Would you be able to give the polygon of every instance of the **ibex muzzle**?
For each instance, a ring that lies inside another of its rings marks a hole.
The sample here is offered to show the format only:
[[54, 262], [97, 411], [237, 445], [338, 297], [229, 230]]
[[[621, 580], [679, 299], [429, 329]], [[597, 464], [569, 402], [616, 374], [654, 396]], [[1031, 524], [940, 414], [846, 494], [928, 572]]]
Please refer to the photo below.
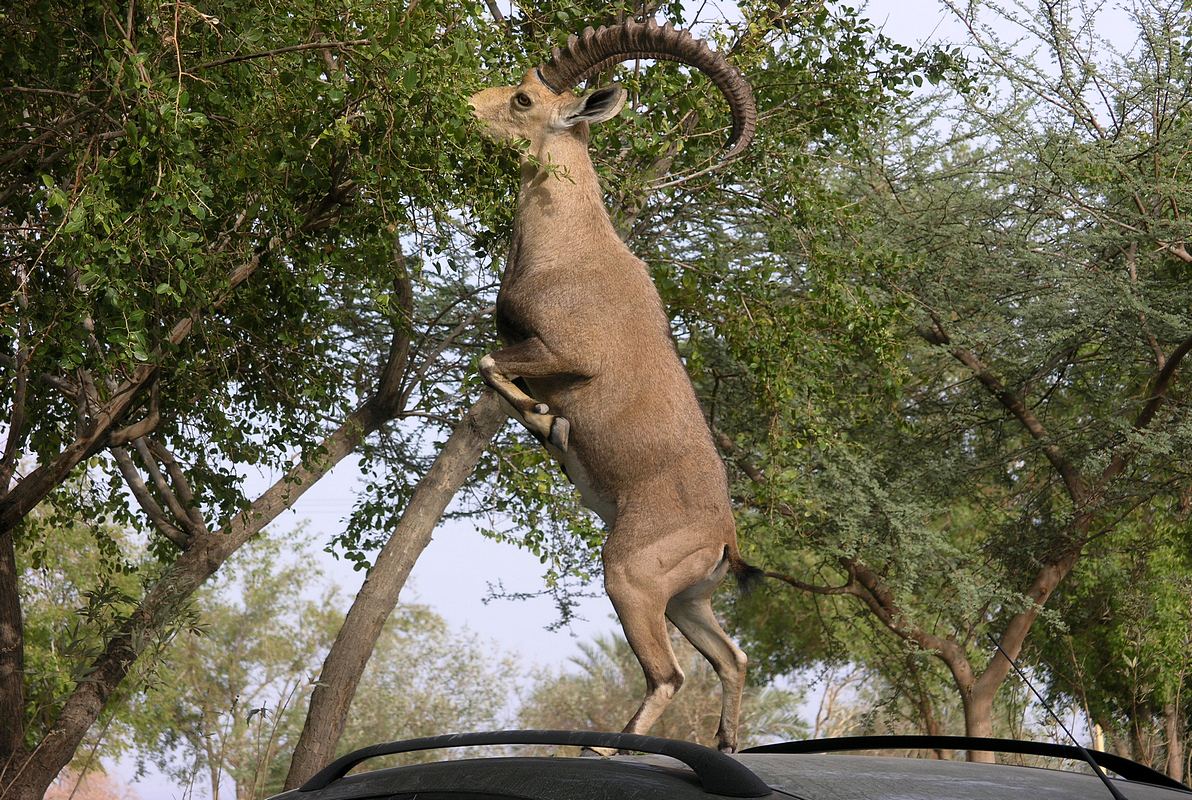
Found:
[[629, 251], [612, 227], [587, 149], [589, 125], [613, 118], [625, 104], [625, 92], [615, 85], [578, 97], [570, 90], [588, 77], [621, 61], [637, 57], [680, 61], [704, 71], [727, 96], [732, 111], [733, 133], [726, 158], [741, 153], [753, 136], [757, 117], [750, 88], [734, 67], [690, 34], [648, 21], [586, 31], [513, 86], [487, 89], [470, 98], [476, 114], [490, 136], [501, 141], [528, 140], [512, 243], [496, 303], [497, 330], [507, 346], [480, 359], [483, 378], [507, 401], [512, 415], [545, 444], [578, 488], [584, 503], [598, 513], [610, 530], [603, 549], [605, 586], [629, 641], [646, 674], [647, 696], [624, 730], [646, 734], [684, 680], [670, 644], [667, 619], [711, 662], [722, 682], [723, 700], [717, 739], [721, 749], [734, 752], [747, 659], [715, 620], [709, 598], [729, 570], [745, 581], [761, 574], [739, 555], [725, 471], [689, 379], [675, 349], [667, 316], [645, 265]]

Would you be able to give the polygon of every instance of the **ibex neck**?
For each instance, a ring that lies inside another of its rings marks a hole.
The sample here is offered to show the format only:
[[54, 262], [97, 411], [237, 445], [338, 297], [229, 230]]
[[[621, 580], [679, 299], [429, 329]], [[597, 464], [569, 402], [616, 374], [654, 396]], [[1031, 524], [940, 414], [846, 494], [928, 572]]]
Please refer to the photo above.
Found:
[[537, 148], [532, 158], [523, 159], [518, 214], [522, 236], [556, 241], [566, 246], [577, 234], [586, 238], [605, 231], [616, 237], [605, 206], [598, 179], [587, 151], [587, 143], [574, 136], [565, 135], [551, 138], [549, 142]]

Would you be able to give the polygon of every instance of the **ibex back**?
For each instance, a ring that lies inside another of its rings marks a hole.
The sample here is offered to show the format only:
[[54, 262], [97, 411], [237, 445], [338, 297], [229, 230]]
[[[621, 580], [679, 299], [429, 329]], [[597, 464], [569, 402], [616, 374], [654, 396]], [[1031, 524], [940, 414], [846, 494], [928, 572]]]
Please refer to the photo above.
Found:
[[578, 97], [569, 90], [599, 70], [633, 57], [676, 59], [701, 69], [724, 91], [732, 107], [734, 131], [730, 156], [741, 151], [752, 136], [756, 117], [749, 87], [736, 71], [698, 39], [651, 21], [585, 31], [545, 64], [528, 72], [518, 86], [485, 89], [471, 98], [475, 113], [493, 139], [530, 141], [521, 166], [522, 182], [511, 247], [496, 304], [497, 330], [507, 346], [480, 359], [481, 375], [508, 403], [512, 415], [544, 443], [579, 489], [584, 504], [598, 513], [610, 530], [603, 549], [605, 587], [647, 679], [647, 695], [624, 731], [646, 734], [684, 681], [668, 637], [667, 618], [712, 663], [722, 683], [723, 701], [717, 740], [722, 750], [734, 751], [747, 658], [715, 620], [709, 598], [729, 570], [744, 580], [758, 575], [739, 555], [725, 472], [689, 378], [676, 352], [666, 314], [645, 265], [629, 251], [612, 226], [588, 152], [589, 125], [613, 118], [625, 104], [625, 91], [614, 85]]

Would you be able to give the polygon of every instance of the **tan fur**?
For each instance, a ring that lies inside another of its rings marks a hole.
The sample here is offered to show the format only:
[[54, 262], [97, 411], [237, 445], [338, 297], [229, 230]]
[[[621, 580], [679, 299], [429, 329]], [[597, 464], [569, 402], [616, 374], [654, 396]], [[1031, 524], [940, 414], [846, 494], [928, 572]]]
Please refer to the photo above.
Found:
[[725, 472], [689, 379], [675, 349], [667, 317], [644, 263], [629, 252], [610, 222], [588, 153], [588, 124], [616, 116], [625, 101], [621, 89], [605, 90], [593, 104], [571, 93], [553, 94], [530, 70], [518, 86], [487, 89], [471, 98], [475, 113], [493, 139], [528, 140], [512, 245], [496, 304], [498, 330], [507, 346], [481, 359], [481, 374], [509, 403], [511, 413], [542, 441], [578, 484], [585, 505], [598, 511], [610, 530], [603, 552], [606, 589], [647, 678], [647, 695], [624, 731], [646, 734], [682, 683], [683, 675], [670, 647], [667, 618], [708, 658], [722, 680], [723, 702], [717, 741], [722, 750], [734, 751], [746, 659], [713, 618], [709, 599], [726, 572], [747, 570], [738, 552]]

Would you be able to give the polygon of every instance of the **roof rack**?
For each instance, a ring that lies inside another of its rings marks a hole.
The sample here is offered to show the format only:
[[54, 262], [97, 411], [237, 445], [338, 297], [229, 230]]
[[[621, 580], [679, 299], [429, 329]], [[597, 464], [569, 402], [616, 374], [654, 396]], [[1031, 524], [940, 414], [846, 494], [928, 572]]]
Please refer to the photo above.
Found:
[[[879, 735], [830, 738], [786, 742], [744, 749], [743, 753], [773, 753], [802, 754], [868, 750], [912, 749], [941, 749], [972, 750], [1056, 757], [1084, 761], [1085, 757], [1076, 746], [1053, 743], [982, 737], [926, 735]], [[1126, 780], [1192, 792], [1188, 786], [1156, 770], [1124, 757], [1095, 750], [1086, 750], [1090, 757], [1100, 766], [1110, 770]]]
[[324, 788], [343, 777], [359, 763], [378, 756], [425, 750], [487, 745], [552, 745], [608, 748], [630, 750], [672, 757], [682, 762], [691, 769], [707, 792], [730, 797], [766, 797], [773, 793], [771, 788], [740, 762], [711, 748], [688, 742], [635, 734], [546, 730], [517, 730], [512, 731], [459, 734], [420, 738], [375, 745], [351, 752], [333, 762], [300, 787], [299, 792], [308, 792]]

